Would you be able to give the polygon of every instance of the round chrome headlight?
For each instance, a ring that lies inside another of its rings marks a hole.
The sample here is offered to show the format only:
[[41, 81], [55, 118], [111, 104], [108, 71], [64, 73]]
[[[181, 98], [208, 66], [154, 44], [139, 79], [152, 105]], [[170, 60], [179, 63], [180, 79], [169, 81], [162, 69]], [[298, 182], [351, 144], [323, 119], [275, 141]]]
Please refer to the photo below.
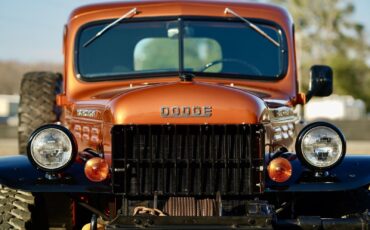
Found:
[[329, 169], [334, 167], [340, 163], [344, 157], [346, 152], [346, 142], [344, 136], [340, 130], [332, 124], [325, 122], [315, 122], [304, 127], [298, 136], [296, 144], [296, 148], [297, 154], [302, 163], [311, 168], [318, 170], [324, 170]]
[[41, 127], [34, 131], [31, 136], [28, 145], [28, 156], [32, 163], [37, 167], [45, 171], [50, 171], [54, 172], [59, 171], [69, 166], [73, 161], [77, 150], [75, 141], [72, 134], [69, 130], [62, 126], [50, 124]]

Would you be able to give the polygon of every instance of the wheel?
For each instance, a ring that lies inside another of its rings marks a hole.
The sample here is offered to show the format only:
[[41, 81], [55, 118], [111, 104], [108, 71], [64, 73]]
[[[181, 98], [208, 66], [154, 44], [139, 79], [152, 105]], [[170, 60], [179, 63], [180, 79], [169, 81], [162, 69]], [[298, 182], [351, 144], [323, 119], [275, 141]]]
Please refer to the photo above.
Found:
[[19, 120], [18, 133], [19, 151], [21, 154], [25, 154], [29, 137], [34, 130], [43, 124], [52, 123], [58, 120], [60, 115], [60, 110], [56, 105], [56, 95], [61, 92], [62, 78], [61, 74], [46, 72], [32, 72], [24, 74], [21, 84], [19, 109], [18, 114]]
[[63, 229], [68, 230], [73, 229], [73, 219], [72, 200], [63, 194], [55, 194], [51, 193], [41, 194], [34, 194], [27, 192], [13, 189], [0, 185], [0, 230], [16, 229], [29, 230], [38, 229], [36, 230], [57, 229]]
[[11, 229], [44, 229], [39, 223], [35, 223], [38, 218], [34, 212], [35, 208], [35, 197], [30, 193], [11, 189], [0, 185], [0, 230]]
[[261, 76], [262, 74], [260, 70], [255, 66], [254, 65], [238, 59], [219, 59], [206, 64], [206, 65], [199, 70], [199, 72], [204, 72], [209, 68], [215, 65], [221, 64], [224, 63], [235, 63], [243, 66], [250, 70], [252, 73], [258, 76]]

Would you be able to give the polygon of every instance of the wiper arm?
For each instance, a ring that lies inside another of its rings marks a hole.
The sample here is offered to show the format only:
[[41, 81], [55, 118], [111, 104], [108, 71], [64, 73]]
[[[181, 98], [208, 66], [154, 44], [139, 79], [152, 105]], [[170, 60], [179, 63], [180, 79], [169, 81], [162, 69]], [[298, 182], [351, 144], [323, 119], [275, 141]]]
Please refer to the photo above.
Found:
[[233, 11], [229, 8], [225, 8], [224, 14], [231, 14], [236, 17], [243, 21], [251, 28], [267, 39], [271, 42], [278, 47], [280, 47], [280, 44], [272, 38], [256, 25], [251, 22], [248, 20], [242, 17], [235, 12]]
[[99, 37], [112, 27], [119, 23], [120, 22], [124, 19], [128, 18], [137, 14], [138, 12], [136, 8], [133, 8], [133, 9], [129, 11], [123, 15], [119, 18], [114, 21], [106, 26], [85, 43], [84, 42], [83, 47], [87, 47], [89, 45]]

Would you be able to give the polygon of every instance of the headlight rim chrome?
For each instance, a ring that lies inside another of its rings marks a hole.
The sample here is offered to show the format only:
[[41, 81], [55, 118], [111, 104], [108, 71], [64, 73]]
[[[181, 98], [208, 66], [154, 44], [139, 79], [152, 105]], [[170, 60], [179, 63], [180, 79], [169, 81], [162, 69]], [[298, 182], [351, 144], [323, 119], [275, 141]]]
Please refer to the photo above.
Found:
[[[328, 122], [321, 121], [319, 122], [314, 122], [307, 125], [301, 130], [297, 137], [297, 139], [295, 145], [297, 156], [302, 164], [303, 164], [308, 168], [312, 170], [319, 171], [326, 171], [336, 167], [337, 166], [342, 162], [346, 154], [346, 140], [344, 135], [340, 129], [334, 125]], [[341, 155], [337, 161], [333, 164], [328, 166], [322, 167], [316, 166], [309, 163], [305, 157], [302, 151], [301, 146], [303, 139], [308, 132], [313, 129], [319, 127], [324, 127], [333, 130], [338, 135], [340, 140], [342, 144], [342, 151]]]
[[[38, 169], [45, 172], [56, 173], [60, 172], [72, 165], [76, 157], [78, 148], [77, 147], [77, 142], [74, 136], [71, 132], [70, 130], [63, 126], [55, 124], [48, 124], [41, 126], [34, 131], [32, 133], [28, 141], [27, 148], [27, 156], [32, 165]], [[67, 136], [71, 143], [72, 150], [71, 151], [71, 156], [69, 160], [62, 166], [52, 169], [43, 167], [42, 165], [38, 164], [34, 158], [32, 156], [31, 150], [32, 146], [32, 142], [38, 134], [47, 129], [56, 129], [62, 132]]]

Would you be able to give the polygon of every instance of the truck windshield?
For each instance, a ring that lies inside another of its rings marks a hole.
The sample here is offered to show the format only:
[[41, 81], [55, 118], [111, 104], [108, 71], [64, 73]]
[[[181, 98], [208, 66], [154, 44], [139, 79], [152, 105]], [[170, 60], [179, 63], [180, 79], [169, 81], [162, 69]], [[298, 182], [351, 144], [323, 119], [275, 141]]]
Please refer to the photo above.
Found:
[[[118, 78], [133, 78], [142, 76], [169, 75], [181, 73], [192, 73], [196, 76], [202, 76], [263, 79], [276, 79], [284, 73], [287, 58], [282, 46], [278, 47], [248, 27], [242, 22], [233, 20], [229, 21], [211, 20], [206, 21], [185, 19], [180, 20], [144, 21], [126, 21], [121, 23], [108, 31], [102, 36], [88, 46], [84, 47], [85, 43], [106, 25], [106, 23], [89, 25], [82, 28], [79, 33], [76, 48], [76, 63], [77, 69], [82, 78], [86, 80], [106, 80]], [[261, 23], [257, 23], [260, 28], [272, 38], [282, 44], [284, 40], [280, 29], [271, 25]]]

